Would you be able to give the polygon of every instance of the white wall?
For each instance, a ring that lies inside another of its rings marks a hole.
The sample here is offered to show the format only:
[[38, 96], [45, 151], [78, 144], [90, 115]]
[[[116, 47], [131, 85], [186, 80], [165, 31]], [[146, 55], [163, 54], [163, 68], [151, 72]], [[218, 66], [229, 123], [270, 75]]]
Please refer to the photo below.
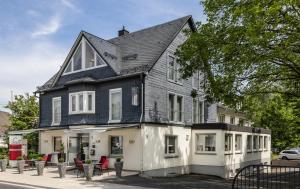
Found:
[[[189, 165], [190, 158], [191, 131], [190, 127], [174, 126], [163, 126], [147, 124], [142, 126], [143, 148], [143, 172], [148, 170], [165, 168], [181, 166], [185, 166]], [[177, 135], [178, 153], [178, 157], [168, 158], [165, 153], [165, 135]]]

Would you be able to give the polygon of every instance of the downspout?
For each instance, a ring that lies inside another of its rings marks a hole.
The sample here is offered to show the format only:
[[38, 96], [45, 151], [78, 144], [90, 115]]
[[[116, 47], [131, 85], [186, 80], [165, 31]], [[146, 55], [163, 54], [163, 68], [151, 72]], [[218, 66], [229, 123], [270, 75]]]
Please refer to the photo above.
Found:
[[144, 116], [144, 94], [145, 96], [144, 91], [144, 78], [145, 78], [143, 74], [143, 72], [140, 76], [141, 82], [141, 109], [140, 124], [140, 128], [141, 144], [141, 167], [140, 174], [144, 173], [143, 172], [143, 156], [144, 151], [143, 149], [144, 145], [144, 141], [143, 128], [142, 124]]

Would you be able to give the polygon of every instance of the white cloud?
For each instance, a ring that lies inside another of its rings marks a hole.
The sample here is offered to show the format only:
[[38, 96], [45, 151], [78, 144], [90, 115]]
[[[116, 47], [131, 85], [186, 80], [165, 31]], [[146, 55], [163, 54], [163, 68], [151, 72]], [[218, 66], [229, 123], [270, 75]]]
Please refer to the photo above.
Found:
[[49, 35], [54, 33], [58, 31], [61, 26], [61, 20], [60, 16], [56, 15], [51, 18], [50, 19], [47, 23], [44, 24], [39, 26], [37, 30], [32, 33], [32, 36], [35, 37]]

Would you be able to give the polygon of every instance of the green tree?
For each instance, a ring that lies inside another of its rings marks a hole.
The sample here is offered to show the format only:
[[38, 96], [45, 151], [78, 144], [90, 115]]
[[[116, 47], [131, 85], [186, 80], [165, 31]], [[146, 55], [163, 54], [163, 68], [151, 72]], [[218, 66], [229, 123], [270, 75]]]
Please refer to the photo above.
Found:
[[207, 18], [207, 23], [204, 24], [198, 23], [196, 32], [188, 33], [189, 38], [181, 47], [177, 53], [181, 64], [184, 77], [190, 77], [195, 70], [201, 70], [206, 78], [205, 88], [209, 98], [219, 101], [221, 100], [227, 104], [234, 104], [242, 99], [246, 95], [273, 93], [278, 93], [289, 97], [296, 98], [300, 98], [300, 5], [299, 1], [281, 0], [272, 1], [264, 0], [247, 0], [243, 1], [223, 0], [207, 0], [202, 2]]
[[197, 23], [197, 28], [195, 32], [186, 31], [189, 38], [177, 51], [178, 61], [181, 65], [182, 77], [187, 78], [193, 75], [197, 70], [203, 74], [204, 81], [202, 85], [207, 95], [207, 100], [221, 102], [235, 108], [237, 103], [242, 102], [244, 109], [253, 120], [256, 126], [266, 127], [271, 129], [273, 133], [273, 145], [282, 149], [294, 145], [299, 145], [300, 87], [300, 1], [292, 0], [278, 0], [274, 1], [264, 0], [246, 0], [242, 1], [226, 0], [206, 0], [200, 1], [208, 18], [205, 24]]
[[[21, 130], [34, 129], [38, 127], [39, 105], [36, 97], [32, 96], [27, 93], [24, 95], [17, 95], [15, 96], [13, 101], [10, 101], [6, 107], [10, 109], [12, 113], [10, 118], [11, 122], [11, 126], [9, 127], [9, 131]], [[28, 134], [24, 137], [27, 139], [28, 143], [28, 149], [31, 150], [37, 151], [38, 145], [38, 134], [36, 133], [30, 133], [32, 134]]]

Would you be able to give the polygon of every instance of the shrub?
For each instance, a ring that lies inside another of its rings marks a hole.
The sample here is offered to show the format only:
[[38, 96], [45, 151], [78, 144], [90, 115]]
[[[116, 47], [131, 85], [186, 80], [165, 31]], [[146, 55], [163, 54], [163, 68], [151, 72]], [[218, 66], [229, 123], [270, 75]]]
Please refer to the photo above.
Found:
[[116, 158], [116, 162], [121, 162], [121, 158]]
[[58, 162], [59, 160], [59, 163], [64, 163], [65, 162], [64, 158], [59, 158]]
[[37, 161], [44, 161], [43, 157], [39, 157], [38, 156]]
[[92, 164], [92, 161], [91, 160], [87, 160], [86, 159], [85, 164]]
[[24, 157], [21, 156], [17, 157], [17, 160], [23, 160], [23, 158]]

